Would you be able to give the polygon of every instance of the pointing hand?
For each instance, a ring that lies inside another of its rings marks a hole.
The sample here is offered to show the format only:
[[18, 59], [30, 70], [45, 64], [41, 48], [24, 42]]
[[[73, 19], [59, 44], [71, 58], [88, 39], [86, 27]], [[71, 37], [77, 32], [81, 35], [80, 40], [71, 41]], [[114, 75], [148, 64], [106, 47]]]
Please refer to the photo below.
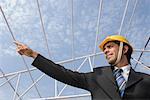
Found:
[[15, 43], [17, 47], [17, 51], [19, 54], [24, 55], [30, 57], [36, 58], [38, 54], [38, 53], [29, 48], [28, 46], [17, 41], [14, 41], [14, 43]]

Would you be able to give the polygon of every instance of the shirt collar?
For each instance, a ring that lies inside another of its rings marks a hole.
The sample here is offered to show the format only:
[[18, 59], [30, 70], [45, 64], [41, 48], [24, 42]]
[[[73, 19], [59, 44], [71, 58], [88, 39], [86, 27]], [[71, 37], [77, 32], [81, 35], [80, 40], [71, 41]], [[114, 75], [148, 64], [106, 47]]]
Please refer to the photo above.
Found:
[[[130, 71], [131, 67], [131, 65], [129, 64], [120, 68], [121, 70], [122, 68], [123, 72], [128, 73]], [[114, 68], [115, 70], [118, 69], [119, 69], [119, 68], [115, 66]]]

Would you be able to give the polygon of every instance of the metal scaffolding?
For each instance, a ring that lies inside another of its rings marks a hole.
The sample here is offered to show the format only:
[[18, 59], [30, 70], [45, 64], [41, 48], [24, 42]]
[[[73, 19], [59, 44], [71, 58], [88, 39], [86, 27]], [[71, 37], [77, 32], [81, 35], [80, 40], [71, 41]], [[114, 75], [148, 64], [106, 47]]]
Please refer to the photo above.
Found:
[[[13, 90], [14, 94], [12, 98], [14, 100], [23, 100], [23, 96], [29, 92], [29, 90], [33, 88], [34, 87], [38, 95], [38, 97], [33, 99], [43, 100], [47, 99], [52, 100], [56, 99], [57, 100], [61, 99], [61, 100], [70, 98], [89, 97], [90, 99], [90, 95], [89, 93], [85, 94], [74, 95], [62, 96], [62, 94], [64, 91], [68, 86], [69, 85], [64, 85], [62, 89], [59, 92], [58, 89], [58, 84], [57, 80], [54, 80], [55, 86], [54, 90], [55, 92], [53, 97], [43, 97], [38, 88], [37, 82], [38, 83], [44, 76], [45, 78], [45, 74], [43, 74], [39, 77], [36, 79], [34, 79], [31, 73], [36, 70], [38, 69], [34, 68], [29, 68], [23, 56], [21, 56], [21, 58], [23, 61], [24, 65], [26, 69], [18, 71], [5, 74], [1, 68], [0, 67], [0, 71], [2, 74], [0, 75], [0, 79], [5, 79], [5, 81], [1, 83], [0, 82], [0, 87], [2, 87], [7, 84], [9, 84], [10, 88], [11, 89]], [[77, 57], [75, 57], [75, 53], [74, 38], [75, 38], [74, 31], [74, 0], [71, 0], [70, 4], [71, 6], [70, 14], [71, 20], [71, 24], [70, 28], [72, 37], [72, 44], [71, 42], [72, 48], [72, 58], [67, 60], [63, 60], [55, 63], [60, 64], [65, 64], [80, 60], [84, 60], [82, 62], [76, 70], [77, 71], [79, 71], [87, 61], [90, 67], [90, 71], [92, 72], [94, 67], [98, 67], [96, 66], [95, 65], [95, 57], [102, 55], [103, 55], [103, 52], [96, 52], [96, 50], [98, 42], [98, 36], [100, 28], [100, 22], [102, 14], [103, 6], [103, 0], [99, 0], [99, 8], [97, 18], [95, 41], [95, 44], [93, 48], [93, 53], [88, 55]], [[47, 51], [48, 51], [49, 58], [51, 58], [50, 47], [49, 49], [48, 39], [44, 26], [43, 18], [41, 17], [43, 16], [40, 8], [40, 4], [39, 0], [36, 0], [37, 5], [37, 9], [39, 13], [39, 15], [41, 26], [42, 31], [44, 35], [44, 39]], [[23, 77], [21, 77], [24, 73], [28, 73], [29, 77], [30, 76], [32, 83], [28, 88], [21, 93], [18, 91], [20, 83], [20, 79]], [[140, 59], [143, 53], [148, 52], [149, 54], [150, 50], [146, 50], [146, 47], [148, 44], [150, 37], [149, 37], [144, 48], [145, 49], [134, 49], [134, 52], [140, 52], [141, 54], [138, 60], [134, 58], [131, 59], [136, 62], [136, 64], [134, 68], [136, 68], [137, 64], [138, 64], [149, 70], [150, 70], [150, 66], [148, 66], [142, 62], [141, 63]], [[1, 12], [4, 19], [8, 28], [13, 41], [16, 41], [16, 39], [10, 25], [9, 24], [5, 15], [5, 13], [2, 8], [1, 6], [0, 8]], [[124, 20], [126, 16], [127, 11], [130, 0], [127, 0], [122, 19], [121, 21], [119, 30], [118, 34], [122, 34], [121, 33], [123, 26]], [[127, 32], [130, 28], [134, 13], [138, 3], [136, 2], [139, 0], [136, 0], [135, 3], [133, 11], [131, 16], [130, 19]], [[12, 86], [11, 80], [12, 80], [17, 77], [17, 80], [14, 88], [13, 84]], [[92, 62], [91, 60], [92, 58]]]

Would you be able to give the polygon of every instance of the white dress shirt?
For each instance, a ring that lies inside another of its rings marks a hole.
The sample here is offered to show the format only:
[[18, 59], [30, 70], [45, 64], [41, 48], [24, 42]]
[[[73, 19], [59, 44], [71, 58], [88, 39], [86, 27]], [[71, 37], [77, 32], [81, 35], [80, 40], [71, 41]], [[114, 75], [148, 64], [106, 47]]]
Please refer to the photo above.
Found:
[[[122, 74], [126, 81], [127, 82], [129, 74], [131, 67], [131, 65], [129, 64], [120, 68], [121, 69], [124, 71], [120, 74]], [[115, 67], [115, 70], [119, 68], [117, 67]]]

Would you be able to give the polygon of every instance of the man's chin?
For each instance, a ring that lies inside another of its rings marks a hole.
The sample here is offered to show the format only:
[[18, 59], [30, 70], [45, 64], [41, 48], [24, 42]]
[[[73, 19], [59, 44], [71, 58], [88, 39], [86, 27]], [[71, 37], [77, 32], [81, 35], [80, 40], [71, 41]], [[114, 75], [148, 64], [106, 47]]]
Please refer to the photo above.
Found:
[[107, 62], [111, 65], [113, 65], [115, 63], [109, 62]]
[[111, 65], [113, 65], [115, 62], [115, 60], [110, 60], [107, 62]]

